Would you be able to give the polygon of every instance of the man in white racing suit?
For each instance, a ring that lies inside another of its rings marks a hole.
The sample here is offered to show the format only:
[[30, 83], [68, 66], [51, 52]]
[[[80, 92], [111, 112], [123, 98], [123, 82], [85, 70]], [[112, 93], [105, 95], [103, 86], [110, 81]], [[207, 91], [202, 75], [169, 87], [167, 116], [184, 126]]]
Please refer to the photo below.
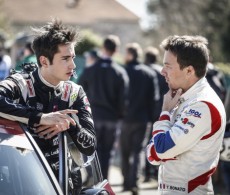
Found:
[[166, 80], [170, 90], [164, 97], [161, 116], [159, 120], [153, 126], [152, 138], [147, 148], [147, 157], [150, 163], [154, 165], [160, 165], [159, 170], [158, 187], [160, 194], [168, 194], [172, 195], [187, 194], [197, 195], [214, 194], [213, 190], [211, 177], [217, 166], [219, 159], [219, 153], [223, 138], [226, 121], [226, 116], [224, 107], [220, 99], [210, 86], [204, 77], [206, 73], [206, 69], [209, 53], [207, 47], [207, 40], [199, 36], [170, 36], [162, 42], [161, 46], [165, 49], [164, 60], [163, 59], [164, 66], [162, 73]]

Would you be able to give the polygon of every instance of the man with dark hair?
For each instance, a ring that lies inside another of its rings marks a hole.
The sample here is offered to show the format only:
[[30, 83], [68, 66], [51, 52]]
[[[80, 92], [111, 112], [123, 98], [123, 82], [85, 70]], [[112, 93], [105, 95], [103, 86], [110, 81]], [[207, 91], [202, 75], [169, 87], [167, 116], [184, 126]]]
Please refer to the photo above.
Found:
[[[147, 47], [145, 51], [145, 55], [144, 64], [148, 66], [156, 72], [158, 80], [158, 84], [160, 93], [160, 99], [159, 104], [160, 102], [160, 109], [163, 103], [163, 97], [168, 91], [168, 86], [164, 78], [161, 74], [162, 69], [163, 67], [161, 65], [157, 64], [159, 56], [159, 50], [157, 48], [153, 47]], [[159, 115], [161, 111], [159, 108]]]
[[226, 115], [224, 107], [219, 97], [210, 86], [205, 78], [209, 54], [207, 46], [208, 42], [204, 37], [198, 36], [170, 36], [162, 42], [162, 46], [165, 50], [163, 61], [164, 65], [162, 73], [168, 83], [169, 89], [168, 93], [164, 96], [162, 111], [159, 121], [155, 122], [153, 128], [152, 138], [147, 148], [147, 156], [150, 163], [160, 165], [159, 172], [159, 191], [163, 194], [177, 195], [180, 194], [214, 194], [212, 184], [211, 176], [215, 171], [218, 163], [220, 150], [222, 143], [226, 121]]
[[[22, 74], [18, 73], [10, 76], [0, 83], [0, 116], [4, 118], [21, 122], [28, 125], [30, 132], [48, 161], [57, 178], [58, 178], [59, 169], [58, 154], [59, 156], [58, 143], [58, 134], [63, 131], [67, 131], [80, 152], [86, 155], [92, 155], [95, 150], [96, 145], [96, 141], [92, 116], [90, 110], [90, 106], [85, 93], [82, 87], [68, 80], [72, 77], [75, 67], [74, 60], [75, 54], [74, 47], [77, 42], [77, 35], [74, 29], [65, 26], [59, 21], [55, 20], [40, 28], [34, 30], [38, 33], [33, 42], [33, 48], [36, 55], [39, 67], [35, 71], [28, 74]], [[74, 186], [74, 189], [71, 189], [71, 194], [78, 194], [80, 188], [79, 183], [79, 172], [72, 172], [68, 181], [74, 185], [68, 185], [71, 187]]]
[[118, 120], [122, 119], [124, 115], [125, 109], [125, 105], [128, 87], [128, 78], [127, 74], [123, 68], [115, 63], [112, 59], [112, 57], [115, 53], [119, 44], [119, 38], [113, 35], [109, 35], [103, 42], [102, 53], [101, 59], [94, 65], [85, 69], [81, 77], [80, 78], [79, 82], [85, 89], [91, 103], [92, 111], [95, 124], [95, 129], [97, 137], [98, 145], [97, 149], [99, 158], [101, 165], [102, 173], [104, 178], [108, 178], [108, 172], [110, 156], [111, 150], [112, 150], [116, 135], [117, 124]]
[[148, 121], [149, 122], [153, 122], [155, 117], [155, 108], [156, 102], [159, 98], [159, 93], [156, 73], [146, 66], [140, 63], [139, 61], [142, 54], [142, 50], [138, 43], [131, 43], [127, 45], [125, 58], [126, 64], [126, 68], [130, 81], [128, 101], [129, 102], [126, 115], [122, 126], [120, 138], [121, 149], [122, 165], [122, 172], [124, 177], [124, 181], [123, 185], [124, 191], [132, 191], [133, 194], [137, 194], [137, 177], [139, 161], [139, 156], [142, 148], [142, 144], [144, 140]]

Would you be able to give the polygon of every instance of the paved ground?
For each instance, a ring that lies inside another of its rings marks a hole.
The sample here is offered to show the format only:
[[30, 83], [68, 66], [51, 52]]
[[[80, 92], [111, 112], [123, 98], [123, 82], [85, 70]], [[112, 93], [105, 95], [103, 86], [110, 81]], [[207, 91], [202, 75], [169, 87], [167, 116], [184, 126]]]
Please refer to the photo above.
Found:
[[[122, 185], [121, 185], [123, 180], [122, 179], [121, 172], [119, 168], [114, 166], [111, 166], [109, 172], [109, 181], [112, 187], [112, 188], [116, 194], [117, 195], [131, 195], [131, 192], [121, 192], [122, 190]], [[140, 187], [139, 194], [140, 195], [158, 195], [156, 188], [157, 188], [157, 182], [154, 180], [150, 181], [152, 182], [146, 183], [139, 183], [139, 189]]]

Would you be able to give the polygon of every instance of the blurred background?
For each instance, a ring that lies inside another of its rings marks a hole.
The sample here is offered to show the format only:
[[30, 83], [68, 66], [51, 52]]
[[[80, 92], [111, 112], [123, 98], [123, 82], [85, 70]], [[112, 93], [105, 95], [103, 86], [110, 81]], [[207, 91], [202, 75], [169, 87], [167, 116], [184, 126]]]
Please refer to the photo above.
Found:
[[[76, 52], [77, 56], [76, 61], [77, 66], [76, 70], [79, 76], [80, 76], [85, 66], [85, 52], [93, 49], [97, 49], [101, 47], [104, 37], [110, 34], [117, 35], [120, 39], [121, 45], [114, 58], [119, 64], [123, 64], [123, 57], [125, 50], [125, 44], [132, 42], [137, 42], [144, 48], [151, 46], [158, 48], [161, 41], [169, 35], [182, 35], [186, 34], [191, 35], [201, 35], [206, 37], [209, 42], [211, 61], [224, 75], [227, 91], [225, 102], [226, 111], [229, 119], [230, 107], [229, 98], [230, 72], [230, 0], [175, 0], [171, 1], [167, 0], [57, 0], [32, 0], [28, 1], [22, 0], [0, 0], [0, 47], [11, 59], [11, 68], [13, 68], [24, 59], [24, 50], [27, 45], [28, 41], [32, 40], [31, 27], [36, 26], [42, 26], [53, 18], [59, 18], [64, 23], [75, 27], [80, 30], [81, 37], [81, 41], [76, 47]], [[117, 142], [114, 148], [111, 171], [109, 178], [116, 189], [121, 183], [122, 178], [119, 172], [119, 155], [116, 149], [120, 147]], [[141, 193], [146, 194], [153, 193], [157, 185], [156, 180], [151, 183], [143, 185], [146, 190]], [[160, 50], [159, 61], [161, 65], [162, 54]]]

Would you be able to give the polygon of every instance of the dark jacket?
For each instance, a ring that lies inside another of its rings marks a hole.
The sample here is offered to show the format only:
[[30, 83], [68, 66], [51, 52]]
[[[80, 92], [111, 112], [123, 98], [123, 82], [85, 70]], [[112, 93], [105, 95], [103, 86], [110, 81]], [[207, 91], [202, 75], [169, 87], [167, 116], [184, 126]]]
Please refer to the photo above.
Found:
[[164, 95], [168, 92], [169, 88], [167, 83], [164, 77], [164, 76], [161, 75], [162, 66], [161, 66], [157, 64], [151, 64], [150, 67], [152, 69], [156, 72], [158, 80], [158, 84], [160, 95], [160, 96], [157, 106], [158, 108], [155, 109], [157, 117], [157, 119], [158, 119], [162, 110], [163, 101]]
[[[0, 82], [0, 116], [4, 118], [21, 122], [29, 125], [31, 133], [40, 148], [50, 164], [54, 172], [57, 173], [58, 167], [56, 166], [58, 162], [58, 137], [57, 135], [47, 140], [43, 138], [39, 138], [37, 134], [35, 134], [32, 128], [34, 124], [39, 123], [42, 113], [49, 113], [55, 111], [67, 109], [73, 109], [78, 110], [78, 114], [74, 117], [79, 118], [74, 120], [76, 120], [77, 126], [72, 126], [67, 131], [80, 151], [86, 155], [90, 155], [96, 150], [96, 140], [92, 118], [90, 110], [90, 106], [84, 91], [80, 86], [70, 81], [62, 82], [56, 87], [50, 85], [42, 79], [38, 69], [29, 75], [15, 74]], [[87, 145], [80, 139], [84, 135], [93, 140], [91, 145]]]
[[156, 117], [156, 104], [159, 99], [159, 90], [157, 76], [155, 72], [150, 68], [145, 65], [141, 64], [140, 64], [136, 61], [135, 61], [128, 63], [126, 69], [130, 80], [129, 95], [129, 102], [127, 112], [125, 119], [126, 122], [146, 122], [155, 121]]
[[128, 89], [128, 77], [126, 71], [122, 67], [118, 65], [110, 59], [100, 59], [96, 64], [92, 66], [85, 69], [79, 80], [79, 84], [82, 85], [89, 99], [91, 106], [94, 120], [111, 121], [115, 121], [123, 117], [125, 112], [125, 105]]

